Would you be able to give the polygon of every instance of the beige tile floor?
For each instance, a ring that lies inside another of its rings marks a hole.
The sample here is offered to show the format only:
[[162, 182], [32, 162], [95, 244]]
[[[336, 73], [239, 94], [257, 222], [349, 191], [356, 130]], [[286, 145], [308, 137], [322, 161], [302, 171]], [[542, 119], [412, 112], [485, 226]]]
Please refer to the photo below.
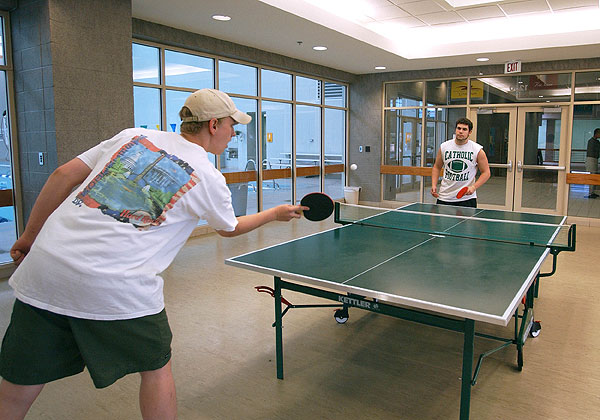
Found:
[[[180, 419], [456, 419], [459, 411], [462, 339], [459, 334], [353, 309], [347, 324], [339, 325], [333, 319], [331, 309], [294, 309], [284, 319], [285, 380], [276, 380], [272, 298], [254, 291], [253, 286], [273, 283], [271, 277], [223, 265], [225, 258], [330, 227], [332, 222], [311, 223], [304, 220], [288, 223], [273, 223], [243, 237], [227, 239], [209, 235], [191, 239], [164, 275], [167, 310], [174, 334], [173, 359]], [[578, 229], [578, 251], [560, 254], [557, 274], [542, 281], [541, 294], [536, 303], [536, 318], [542, 321], [543, 329], [539, 337], [526, 342], [524, 371], [515, 371], [516, 352], [512, 347], [498, 352], [484, 362], [477, 385], [472, 389], [471, 419], [596, 419], [600, 400], [600, 292], [597, 251], [600, 247], [600, 228], [584, 227]], [[125, 420], [140, 418], [137, 399], [138, 375], [129, 375], [107, 389], [95, 390], [86, 372], [47, 385], [26, 419], [100, 419]], [[11, 293], [3, 282], [0, 286], [0, 333], [4, 334], [12, 303]], [[295, 304], [317, 300], [287, 291], [284, 296]], [[476, 353], [490, 349], [496, 344], [480, 338], [476, 343]], [[510, 334], [511, 328], [487, 327], [477, 324], [478, 330]]]

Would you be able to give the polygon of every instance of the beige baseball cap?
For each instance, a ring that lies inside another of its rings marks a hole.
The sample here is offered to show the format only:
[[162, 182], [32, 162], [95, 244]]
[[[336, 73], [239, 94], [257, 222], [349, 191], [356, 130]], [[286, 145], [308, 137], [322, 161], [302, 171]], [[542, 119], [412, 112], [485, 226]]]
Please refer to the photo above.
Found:
[[184, 104], [191, 112], [193, 116], [184, 118], [182, 122], [197, 122], [208, 121], [214, 118], [232, 117], [236, 122], [243, 124], [251, 123], [252, 117], [237, 109], [232, 99], [225, 93], [221, 91], [213, 89], [200, 89], [189, 95]]

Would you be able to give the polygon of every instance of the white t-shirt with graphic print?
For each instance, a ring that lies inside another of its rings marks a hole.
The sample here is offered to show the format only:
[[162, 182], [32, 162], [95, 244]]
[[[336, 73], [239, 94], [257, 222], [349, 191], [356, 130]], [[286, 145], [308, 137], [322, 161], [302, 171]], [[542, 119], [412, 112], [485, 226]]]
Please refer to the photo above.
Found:
[[470, 195], [465, 195], [457, 200], [456, 196], [460, 189], [473, 184], [477, 173], [477, 156], [479, 152], [483, 147], [479, 144], [470, 140], [459, 146], [453, 138], [441, 144], [440, 148], [443, 162], [443, 172], [442, 179], [438, 194], [440, 200], [450, 202], [458, 202], [472, 199], [477, 197], [475, 192]]
[[80, 155], [80, 159], [93, 171], [48, 218], [28, 254], [9, 280], [17, 299], [36, 307], [57, 313], [80, 318], [100, 320], [130, 319], [158, 313], [164, 308], [162, 271], [167, 268], [201, 218], [216, 230], [233, 231], [237, 223], [225, 179], [209, 160], [207, 152], [201, 147], [174, 133], [136, 128], [127, 129]]

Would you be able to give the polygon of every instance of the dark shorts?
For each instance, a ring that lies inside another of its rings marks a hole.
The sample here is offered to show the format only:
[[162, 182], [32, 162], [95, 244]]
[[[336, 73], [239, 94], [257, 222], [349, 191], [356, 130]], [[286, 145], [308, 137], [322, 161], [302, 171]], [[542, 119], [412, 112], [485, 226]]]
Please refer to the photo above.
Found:
[[438, 199], [436, 203], [437, 204], [447, 205], [451, 205], [465, 207], [471, 207], [475, 208], [477, 207], [477, 203], [476, 198], [470, 198], [472, 199], [455, 202], [451, 202], [443, 201]]
[[172, 335], [165, 310], [157, 314], [133, 319], [108, 321], [89, 320], [61, 315], [34, 307], [17, 300], [14, 305], [10, 323], [3, 340], [0, 352], [0, 376], [12, 383], [20, 385], [29, 385], [42, 384], [79, 373], [87, 366], [95, 386], [99, 388], [107, 387], [123, 376], [132, 373], [159, 369], [167, 364], [171, 356], [171, 343]]

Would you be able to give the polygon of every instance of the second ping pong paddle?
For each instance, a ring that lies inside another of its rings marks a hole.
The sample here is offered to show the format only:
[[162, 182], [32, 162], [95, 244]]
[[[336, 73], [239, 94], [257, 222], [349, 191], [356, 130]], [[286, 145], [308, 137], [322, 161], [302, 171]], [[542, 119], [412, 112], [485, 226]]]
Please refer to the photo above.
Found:
[[326, 194], [318, 192], [314, 192], [306, 195], [302, 198], [300, 204], [309, 208], [310, 209], [303, 212], [305, 218], [312, 221], [320, 221], [325, 219], [331, 215], [334, 209], [334, 201]]
[[459, 199], [463, 197], [466, 193], [468, 191], [468, 187], [464, 187], [460, 189], [456, 196], [457, 199]]

